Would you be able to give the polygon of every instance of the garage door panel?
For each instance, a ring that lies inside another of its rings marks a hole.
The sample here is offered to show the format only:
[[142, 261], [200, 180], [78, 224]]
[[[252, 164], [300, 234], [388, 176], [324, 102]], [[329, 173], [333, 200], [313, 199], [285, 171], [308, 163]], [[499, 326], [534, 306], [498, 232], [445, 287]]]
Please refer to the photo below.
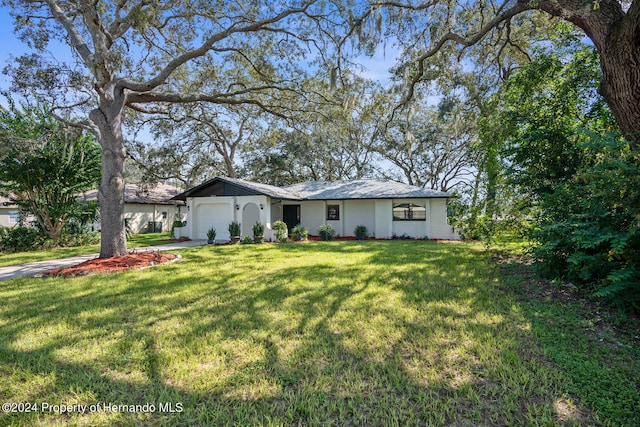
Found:
[[207, 239], [206, 233], [211, 228], [215, 228], [217, 233], [216, 240], [228, 240], [229, 238], [228, 226], [233, 217], [233, 208], [231, 204], [227, 203], [211, 203], [198, 205], [196, 214], [196, 225], [197, 229], [195, 234], [201, 239]]

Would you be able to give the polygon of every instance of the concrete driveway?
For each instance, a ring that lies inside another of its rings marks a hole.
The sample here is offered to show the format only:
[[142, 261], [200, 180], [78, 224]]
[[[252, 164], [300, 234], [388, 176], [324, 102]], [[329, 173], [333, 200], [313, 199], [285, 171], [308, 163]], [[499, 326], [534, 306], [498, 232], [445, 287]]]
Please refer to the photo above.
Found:
[[[72, 266], [98, 257], [99, 253], [91, 254], [29, 263], [5, 267], [0, 267], [0, 281], [26, 276], [32, 276], [36, 274], [45, 272], [54, 269]], [[130, 251], [140, 252], [153, 251], [166, 251], [183, 249], [196, 246], [201, 246], [206, 244], [206, 240], [191, 240], [193, 241], [178, 242], [161, 245], [135, 248], [130, 249]]]

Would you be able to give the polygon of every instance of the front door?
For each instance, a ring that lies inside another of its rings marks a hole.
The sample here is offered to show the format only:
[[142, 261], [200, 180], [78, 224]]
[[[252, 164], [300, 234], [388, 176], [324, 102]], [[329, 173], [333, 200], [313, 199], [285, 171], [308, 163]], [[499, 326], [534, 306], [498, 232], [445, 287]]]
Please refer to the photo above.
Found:
[[283, 222], [285, 222], [287, 226], [289, 233], [291, 233], [292, 228], [299, 224], [300, 224], [300, 205], [283, 205]]

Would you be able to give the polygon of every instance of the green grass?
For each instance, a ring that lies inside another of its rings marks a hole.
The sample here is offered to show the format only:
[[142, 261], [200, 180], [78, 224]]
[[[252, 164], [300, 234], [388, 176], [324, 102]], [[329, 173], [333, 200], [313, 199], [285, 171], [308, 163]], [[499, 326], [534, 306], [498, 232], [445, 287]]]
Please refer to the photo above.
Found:
[[[41, 261], [95, 253], [100, 252], [100, 244], [92, 245], [78, 247], [62, 248], [57, 248], [49, 250], [44, 250], [23, 252], [4, 254], [0, 253], [0, 267], [4, 267], [8, 266]], [[132, 235], [131, 239], [127, 242], [128, 247], [131, 248], [163, 244], [168, 242], [162, 240], [169, 239], [169, 233], [151, 233], [147, 234], [138, 234]]]
[[530, 267], [517, 262], [503, 264], [504, 282], [515, 294], [523, 315], [530, 322], [532, 334], [541, 347], [544, 354], [565, 373], [565, 389], [569, 392], [582, 397], [582, 401], [596, 410], [597, 419], [604, 424], [640, 426], [640, 323], [637, 317], [629, 316], [609, 309], [600, 302], [578, 297], [570, 288], [555, 286], [535, 278]]
[[[390, 425], [613, 425], [637, 425], [638, 414], [601, 411], [573, 382], [571, 367], [552, 361], [528, 298], [538, 298], [515, 292], [516, 283], [500, 279], [498, 267], [480, 245], [450, 244], [410, 241], [348, 242], [200, 247], [181, 251], [183, 261], [145, 270], [79, 278], [17, 279], [0, 283], [0, 401], [36, 403], [38, 412], [0, 414], [0, 425]], [[155, 405], [155, 413], [102, 411], [84, 414], [42, 413], [42, 402], [50, 405], [71, 404]], [[631, 353], [637, 359], [629, 360], [626, 383], [638, 380], [637, 353]], [[160, 412], [160, 403], [178, 405], [182, 412]], [[608, 386], [597, 379], [594, 389]], [[638, 402], [637, 392], [628, 402]]]

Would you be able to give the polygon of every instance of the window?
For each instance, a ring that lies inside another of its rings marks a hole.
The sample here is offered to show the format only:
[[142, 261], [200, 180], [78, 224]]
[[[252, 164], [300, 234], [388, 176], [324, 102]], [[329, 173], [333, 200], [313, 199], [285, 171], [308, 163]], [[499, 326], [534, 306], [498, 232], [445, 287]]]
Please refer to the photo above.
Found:
[[162, 211], [162, 219], [167, 219], [168, 215], [167, 211]]
[[396, 204], [393, 204], [393, 221], [426, 221], [426, 209], [424, 204], [416, 203], [400, 203]]
[[13, 225], [14, 224], [18, 224], [20, 220], [20, 215], [18, 211], [9, 211], [8, 216], [9, 217], [8, 220], [9, 224]]
[[326, 219], [329, 220], [339, 220], [340, 218], [340, 205], [334, 204], [330, 205], [327, 205], [327, 215]]

